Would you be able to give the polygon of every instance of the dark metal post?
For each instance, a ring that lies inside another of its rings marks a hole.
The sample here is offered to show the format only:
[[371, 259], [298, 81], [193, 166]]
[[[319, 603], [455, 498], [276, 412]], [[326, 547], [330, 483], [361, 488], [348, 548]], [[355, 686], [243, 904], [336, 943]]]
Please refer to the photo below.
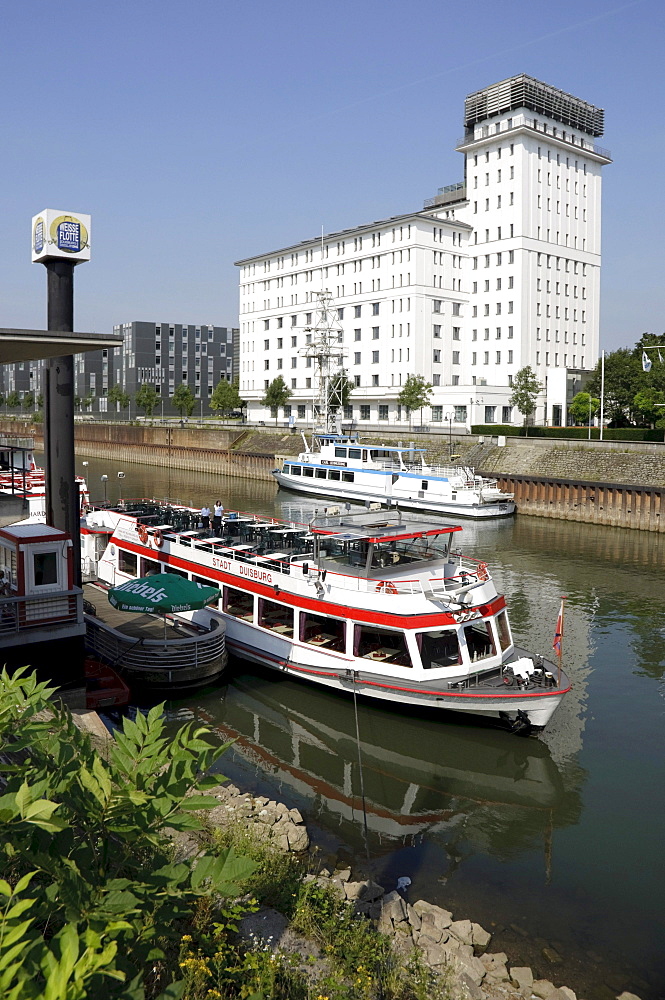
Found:
[[[70, 533], [73, 545], [74, 586], [81, 587], [80, 509], [79, 490], [76, 482], [74, 440], [74, 357], [70, 355], [50, 359], [45, 366], [44, 389], [44, 437], [46, 476], [46, 523]], [[73, 332], [73, 278], [75, 262], [61, 259], [43, 261], [47, 270], [48, 303], [47, 307], [48, 329], [54, 331]]]

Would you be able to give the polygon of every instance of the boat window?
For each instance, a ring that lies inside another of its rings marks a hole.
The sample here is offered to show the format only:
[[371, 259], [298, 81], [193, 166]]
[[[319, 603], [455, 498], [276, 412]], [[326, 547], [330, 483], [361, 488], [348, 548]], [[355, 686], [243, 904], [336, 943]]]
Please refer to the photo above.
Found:
[[490, 623], [486, 621], [480, 621], [464, 626], [464, 633], [470, 660], [474, 662], [481, 659], [495, 655], [496, 649]]
[[504, 610], [496, 617], [496, 623], [501, 651], [505, 651], [512, 645], [512, 640], [506, 611]]
[[421, 483], [421, 489], [423, 490], [427, 490], [429, 485], [427, 480], [423, 480]]
[[57, 555], [56, 551], [47, 551], [45, 552], [36, 552], [33, 556], [34, 582], [35, 587], [47, 586], [57, 584], [58, 580], [57, 567]]
[[376, 543], [373, 552], [373, 567], [382, 568], [393, 565], [403, 565], [421, 561], [442, 560], [447, 560], [450, 541], [448, 535], [442, 533], [440, 535], [386, 542]]
[[253, 621], [253, 609], [254, 599], [252, 594], [230, 587], [225, 587], [223, 598], [223, 610], [229, 615], [249, 621]]
[[292, 467], [284, 463], [282, 471], [285, 475], [292, 471]]
[[442, 629], [436, 631], [417, 634], [417, 642], [421, 655], [422, 665], [426, 669], [445, 667], [462, 663], [458, 638], [456, 629]]
[[157, 561], [145, 558], [142, 558], [140, 563], [141, 567], [141, 576], [146, 576], [161, 573], [163, 569], [162, 565]]
[[399, 666], [412, 667], [411, 659], [407, 648], [405, 634], [397, 631], [381, 629], [374, 626], [356, 625], [354, 629], [354, 655], [376, 662], [384, 662]]
[[348, 454], [350, 458], [359, 460], [361, 457], [361, 449], [357, 448], [350, 448]]
[[339, 564], [363, 567], [366, 565], [368, 544], [365, 540], [356, 542], [339, 541], [333, 536], [327, 536], [325, 542], [326, 559], [334, 561]]
[[167, 565], [163, 566], [163, 571], [169, 574], [177, 575], [183, 578], [187, 579], [187, 572], [183, 570], [175, 569], [177, 568]]
[[318, 467], [315, 471], [316, 478], [321, 479], [325, 479], [327, 474], [327, 470], [325, 469], [318, 469]]
[[293, 636], [293, 612], [291, 608], [276, 602], [264, 599], [259, 599], [258, 606], [258, 624], [263, 627], [277, 632], [286, 636]]
[[120, 548], [118, 550], [118, 568], [119, 572], [135, 577], [137, 577], [137, 556]]
[[300, 637], [301, 641], [326, 650], [341, 652], [345, 652], [345, 622], [324, 616], [307, 613], [301, 613], [300, 624]]
[[329, 470], [328, 477], [330, 480], [334, 480], [339, 481], [340, 479], [340, 472], [336, 470]]
[[334, 451], [335, 457], [342, 458], [346, 458], [347, 454], [347, 448], [336, 447]]
[[294, 465], [293, 465], [289, 468], [291, 468], [291, 472], [295, 475], [301, 475], [302, 471], [300, 466]]
[[304, 467], [303, 470], [303, 475], [306, 477], [313, 478], [314, 472], [313, 468], [308, 467]]
[[343, 482], [354, 482], [354, 472], [343, 472], [341, 477]]

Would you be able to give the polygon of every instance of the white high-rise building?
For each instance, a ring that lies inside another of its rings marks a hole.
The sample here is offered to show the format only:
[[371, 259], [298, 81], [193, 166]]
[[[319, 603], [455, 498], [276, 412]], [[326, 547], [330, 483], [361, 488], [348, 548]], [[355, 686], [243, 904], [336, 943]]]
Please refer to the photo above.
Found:
[[452, 419], [454, 424], [522, 422], [509, 405], [512, 379], [518, 370], [529, 364], [545, 386], [536, 415], [537, 422], [565, 423], [567, 405], [598, 357], [601, 193], [601, 167], [611, 161], [607, 152], [593, 143], [603, 132], [603, 110], [523, 74], [469, 95], [465, 101], [464, 136], [456, 146], [465, 158], [464, 181], [444, 187], [422, 210], [332, 234], [238, 262], [240, 269], [240, 390], [254, 419], [271, 416], [261, 401], [269, 384], [280, 374], [292, 394], [283, 416], [310, 422], [316, 389], [313, 361], [305, 352], [315, 312], [315, 292], [327, 288], [335, 299], [343, 332], [344, 368], [356, 387], [344, 418], [361, 424], [405, 424], [409, 416], [396, 399], [408, 374], [422, 374], [434, 387], [426, 423]]

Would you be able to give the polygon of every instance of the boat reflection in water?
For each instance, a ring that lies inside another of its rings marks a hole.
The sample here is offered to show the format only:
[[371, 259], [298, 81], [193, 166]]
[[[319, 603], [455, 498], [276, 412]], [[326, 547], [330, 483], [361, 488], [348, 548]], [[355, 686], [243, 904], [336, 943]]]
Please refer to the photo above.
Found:
[[[443, 724], [439, 719], [405, 714], [358, 701], [358, 744], [353, 700], [288, 679], [276, 679], [238, 664], [235, 676], [226, 689], [170, 705], [169, 716], [182, 722], [193, 718], [212, 726], [221, 738], [237, 740], [220, 763], [220, 769], [253, 790], [304, 808], [307, 817], [342, 839], [352, 849], [362, 849], [365, 819], [372, 856], [392, 850], [400, 843], [412, 843], [424, 834], [458, 841], [463, 823], [467, 854], [470, 834], [477, 848], [500, 857], [547, 844], [553, 828], [575, 821], [580, 810], [577, 791], [568, 792], [548, 749], [541, 741], [465, 725]], [[475, 822], [471, 814], [487, 815], [487, 824]]]

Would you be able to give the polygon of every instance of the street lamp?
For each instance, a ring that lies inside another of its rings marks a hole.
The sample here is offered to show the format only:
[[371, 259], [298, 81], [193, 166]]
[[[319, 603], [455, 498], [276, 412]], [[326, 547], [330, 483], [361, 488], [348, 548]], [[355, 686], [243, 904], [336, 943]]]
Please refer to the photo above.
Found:
[[451, 412], [446, 413], [444, 418], [449, 424], [449, 460], [452, 460], [452, 422], [454, 418], [454, 411], [449, 411]]
[[117, 478], [119, 481], [119, 500], [122, 500], [122, 487], [121, 482], [125, 477], [125, 473], [123, 472], [118, 472], [117, 474]]
[[101, 481], [104, 485], [104, 503], [106, 506], [107, 502], [107, 488], [108, 476], [106, 475], [102, 475], [101, 477]]

